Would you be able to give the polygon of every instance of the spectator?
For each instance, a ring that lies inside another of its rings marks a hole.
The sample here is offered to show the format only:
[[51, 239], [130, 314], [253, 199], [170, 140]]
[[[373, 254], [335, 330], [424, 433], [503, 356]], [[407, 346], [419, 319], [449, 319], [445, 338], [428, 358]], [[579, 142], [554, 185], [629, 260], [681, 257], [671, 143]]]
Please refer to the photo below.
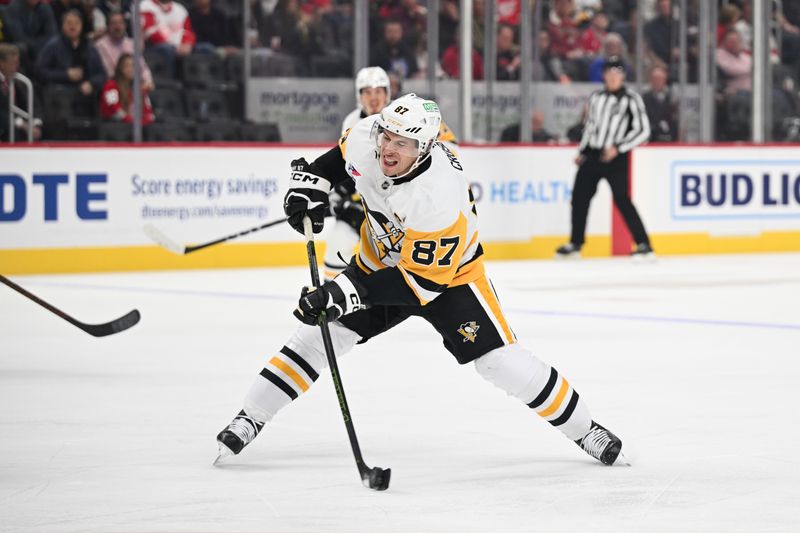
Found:
[[419, 36], [425, 32], [426, 24], [427, 9], [419, 4], [416, 0], [391, 0], [380, 6], [378, 10], [378, 17], [382, 20], [395, 20], [401, 23], [406, 34], [406, 39], [410, 46], [415, 46], [419, 40]]
[[724, 78], [724, 89], [727, 94], [733, 94], [740, 91], [750, 91], [752, 87], [751, 73], [752, 69], [752, 60], [750, 55], [744, 52], [742, 44], [742, 37], [736, 29], [730, 29], [724, 35], [720, 46], [716, 52], [716, 59], [717, 65]]
[[317, 23], [314, 15], [308, 7], [301, 8], [299, 0], [279, 0], [268, 22], [267, 34], [272, 50], [278, 52], [284, 52], [295, 57], [297, 62], [297, 66], [304, 69], [304, 73], [309, 71], [311, 57], [322, 54], [323, 50], [319, 40], [319, 36], [317, 32]]
[[[742, 7], [741, 17], [739, 17], [733, 26], [739, 33], [742, 39], [742, 48], [747, 53], [752, 53], [752, 39], [753, 35], [752, 22], [752, 0], [743, 0]], [[771, 32], [769, 37], [770, 57], [771, 64], [779, 64], [781, 60], [780, 54], [775, 36]], [[725, 32], [718, 34], [718, 45], [721, 45]]]
[[781, 42], [783, 57], [783, 62], [789, 64], [795, 64], [800, 63], [800, 27], [798, 27], [799, 22], [794, 23], [785, 16], [786, 10], [797, 9], [796, 2], [783, 2], [780, 9], [775, 6], [774, 16], [774, 20], [777, 26], [781, 28], [782, 42]]
[[442, 0], [440, 4], [439, 21], [439, 50], [443, 50], [450, 46], [458, 36], [458, 32], [460, 17], [458, 2], [455, 0]]
[[212, 52], [217, 50], [223, 52], [225, 56], [236, 51], [236, 45], [229, 21], [223, 12], [213, 6], [211, 0], [195, 0], [194, 5], [189, 11], [191, 25], [195, 32], [197, 40], [195, 50], [204, 49]]
[[[132, 123], [134, 116], [133, 81], [134, 67], [133, 56], [124, 52], [119, 58], [112, 78], [108, 80], [103, 88], [100, 98], [100, 113], [103, 120]], [[155, 119], [146, 89], [142, 86], [142, 124], [147, 125], [152, 123]]]
[[81, 0], [52, 0], [50, 3], [56, 22], [59, 27], [62, 25], [64, 15], [71, 10], [75, 10], [80, 14], [82, 21], [83, 33], [87, 32], [91, 21], [87, 19], [86, 15], [82, 8], [82, 4]]
[[182, 5], [171, 0], [142, 0], [140, 6], [142, 31], [147, 47], [156, 51], [164, 56], [167, 62], [168, 68], [174, 77], [176, 59], [190, 54], [196, 42], [196, 38], [186, 8]]
[[79, 7], [84, 14], [84, 20], [88, 20], [90, 25], [88, 30], [84, 28], [84, 33], [91, 39], [96, 40], [104, 35], [107, 29], [107, 21], [105, 15], [96, 4], [96, 0], [82, 0]]
[[64, 14], [62, 22], [62, 33], [52, 38], [45, 46], [37, 59], [37, 69], [42, 80], [48, 84], [67, 84], [77, 86], [83, 96], [87, 96], [100, 91], [107, 78], [99, 55], [93, 43], [82, 35], [82, 20], [79, 13], [75, 10], [71, 10]]
[[659, 61], [664, 65], [670, 66], [673, 60], [678, 58], [680, 53], [678, 48], [673, 45], [673, 27], [677, 35], [677, 25], [673, 26], [674, 20], [672, 14], [672, 7], [671, 0], [657, 0], [656, 7], [657, 16], [645, 24], [644, 33], [646, 42], [650, 51], [655, 57]]
[[673, 100], [668, 85], [668, 71], [663, 67], [658, 65], [652, 68], [650, 75], [649, 90], [642, 97], [651, 127], [651, 133], [650, 140], [656, 142], [673, 142], [678, 140], [678, 131], [676, 118], [678, 114], [677, 104]]
[[606, 36], [609, 24], [609, 18], [603, 13], [598, 11], [591, 20], [590, 26], [581, 34], [578, 44], [584, 55], [589, 56], [597, 56], [601, 49], [602, 43]]
[[496, 0], [495, 2], [497, 19], [497, 24], [505, 24], [514, 27], [520, 25], [521, 3], [522, 0]]
[[547, 24], [547, 30], [550, 35], [551, 43], [551, 49], [553, 54], [563, 59], [576, 59], [582, 57], [582, 52], [578, 45], [579, 31], [573, 18], [574, 6], [573, 0], [555, 0], [554, 6], [551, 10], [549, 20]]
[[405, 79], [413, 77], [417, 72], [418, 68], [414, 50], [403, 40], [403, 28], [401, 22], [390, 20], [384, 24], [383, 39], [372, 47], [370, 65], [379, 66], [388, 72], [396, 71]]
[[719, 18], [717, 26], [716, 37], [716, 41], [718, 46], [722, 39], [722, 38], [727, 30], [735, 27], [735, 26], [742, 17], [742, 11], [734, 4], [728, 4], [720, 8]]
[[36, 57], [47, 42], [57, 34], [57, 27], [52, 9], [50, 5], [39, 0], [12, 0], [11, 4], [7, 7], [5, 15], [6, 29], [6, 39], [16, 44], [20, 51], [20, 58], [23, 71], [27, 70], [35, 61]]
[[570, 76], [566, 74], [561, 58], [552, 53], [550, 34], [546, 31], [539, 32], [538, 43], [540, 60], [538, 65], [534, 64], [534, 79], [545, 81], [558, 81], [561, 83], [569, 83], [572, 81]]
[[[535, 109], [531, 116], [531, 142], [538, 143], [555, 143], [557, 139], [554, 135], [544, 129], [544, 115], [541, 110]], [[517, 123], [504, 128], [501, 133], [501, 142], [520, 142], [521, 134], [521, 125]]]
[[602, 82], [605, 65], [608, 58], [615, 57], [622, 61], [626, 72], [632, 72], [630, 64], [627, 58], [627, 51], [622, 37], [614, 33], [609, 33], [605, 38], [603, 44], [603, 52], [601, 56], [593, 60], [589, 66], [588, 81], [593, 82]]
[[629, 15], [625, 18], [616, 18], [612, 16], [609, 28], [609, 32], [618, 33], [623, 39], [629, 51], [630, 50], [637, 50], [636, 38], [638, 19], [636, 6], [632, 5], [629, 10]]
[[[124, 15], [119, 12], [114, 12], [110, 14], [108, 21], [108, 30], [107, 34], [98, 40], [95, 45], [100, 56], [106, 75], [111, 78], [114, 74], [120, 57], [124, 54], [128, 54], [133, 55], [134, 47], [133, 39], [126, 35], [126, 25]], [[140, 66], [142, 74], [142, 82], [144, 87], [150, 90], [154, 87], [154, 84], [151, 72], [143, 58], [142, 58]]]
[[[122, 13], [126, 21], [126, 25], [130, 23], [130, 19], [132, 8], [132, 0], [98, 0], [97, 5], [101, 12], [105, 15], [107, 20], [111, 14], [117, 12]], [[130, 32], [130, 28], [126, 29]]]
[[[20, 52], [14, 44], [0, 43], [0, 142], [10, 142], [9, 122], [10, 86], [14, 84], [15, 94], [14, 105], [26, 111], [30, 111], [27, 107], [28, 99], [27, 86], [15, 82], [14, 77], [18, 71], [20, 62]], [[28, 121], [20, 117], [16, 117], [13, 124], [14, 129], [15, 141], [27, 140]], [[34, 102], [33, 141], [40, 141], [42, 132], [42, 122], [40, 112], [41, 106]]]
[[[450, 78], [460, 78], [460, 45], [457, 37], [454, 42], [443, 52], [440, 62], [443, 70]], [[473, 80], [481, 80], [484, 78], [483, 63], [483, 58], [473, 47], [472, 52], [472, 62]]]
[[497, 53], [497, 74], [496, 76], [498, 80], [518, 80], [520, 76], [521, 57], [518, 49], [514, 43], [514, 29], [507, 25], [500, 25], [498, 29], [496, 45]]
[[566, 134], [568, 142], [577, 143], [581, 141], [588, 112], [588, 104], [584, 104], [582, 108], [581, 115], [579, 121], [568, 128]]

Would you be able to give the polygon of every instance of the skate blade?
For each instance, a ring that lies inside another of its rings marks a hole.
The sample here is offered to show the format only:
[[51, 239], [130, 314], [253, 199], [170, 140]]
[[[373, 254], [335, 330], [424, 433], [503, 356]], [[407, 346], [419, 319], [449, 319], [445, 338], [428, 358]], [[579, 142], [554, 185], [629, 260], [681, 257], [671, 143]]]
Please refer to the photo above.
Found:
[[221, 443], [219, 443], [219, 448], [218, 455], [212, 464], [212, 466], [217, 466], [220, 462], [225, 460], [226, 458], [235, 455], [228, 447]]
[[652, 252], [645, 254], [637, 254], [632, 256], [633, 261], [636, 263], [655, 263], [657, 259], [656, 260], [656, 255]]

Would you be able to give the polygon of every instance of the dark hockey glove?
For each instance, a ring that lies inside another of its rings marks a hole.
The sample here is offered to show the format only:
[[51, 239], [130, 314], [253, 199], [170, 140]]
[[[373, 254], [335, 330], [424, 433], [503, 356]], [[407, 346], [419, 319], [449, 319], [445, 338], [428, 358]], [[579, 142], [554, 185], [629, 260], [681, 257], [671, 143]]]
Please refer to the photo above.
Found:
[[345, 197], [337, 197], [335, 202], [332, 204], [331, 209], [337, 220], [341, 220], [351, 226], [354, 230], [359, 231], [365, 216], [363, 205], [358, 199], [358, 195], [349, 195]]
[[320, 323], [322, 311], [325, 311], [325, 318], [327, 322], [332, 322], [344, 315], [366, 308], [363, 299], [367, 291], [359, 284], [355, 283], [344, 274], [340, 274], [334, 280], [326, 282], [319, 288], [305, 286], [302, 290], [298, 305], [293, 314], [299, 320], [309, 325], [316, 325]]
[[328, 210], [328, 197], [331, 187], [330, 182], [324, 178], [310, 173], [308, 169], [308, 164], [304, 158], [299, 159], [292, 161], [291, 166], [292, 170], [289, 189], [284, 199], [284, 210], [290, 225], [300, 233], [304, 233], [303, 222], [303, 217], [307, 215], [311, 220], [314, 234], [323, 230], [325, 214]]

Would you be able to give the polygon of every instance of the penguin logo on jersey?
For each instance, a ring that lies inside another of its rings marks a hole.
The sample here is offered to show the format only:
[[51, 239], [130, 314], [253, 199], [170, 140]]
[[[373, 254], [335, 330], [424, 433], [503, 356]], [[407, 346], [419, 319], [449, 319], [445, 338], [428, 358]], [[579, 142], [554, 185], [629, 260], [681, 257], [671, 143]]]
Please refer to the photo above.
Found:
[[373, 240], [379, 253], [379, 257], [381, 260], [392, 252], [399, 254], [401, 250], [404, 232], [399, 228], [382, 213], [377, 211], [371, 211], [367, 206], [367, 213], [368, 227]]
[[471, 321], [461, 325], [457, 332], [464, 336], [464, 342], [470, 341], [470, 342], [474, 343], [476, 339], [478, 330], [481, 328], [475, 321]]

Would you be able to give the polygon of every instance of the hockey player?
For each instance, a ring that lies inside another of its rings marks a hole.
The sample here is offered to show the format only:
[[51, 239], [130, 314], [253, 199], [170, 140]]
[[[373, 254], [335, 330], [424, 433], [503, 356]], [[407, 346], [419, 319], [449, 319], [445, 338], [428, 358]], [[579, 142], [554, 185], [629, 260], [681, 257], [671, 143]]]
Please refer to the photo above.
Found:
[[302, 233], [302, 217], [309, 216], [315, 233], [322, 230], [329, 191], [335, 185], [352, 179], [366, 211], [366, 219], [360, 230], [360, 250], [341, 274], [318, 289], [304, 288], [294, 314], [303, 323], [267, 363], [245, 397], [244, 408], [217, 437], [221, 457], [241, 452], [277, 413], [309, 388], [327, 365], [318, 319], [325, 310], [336, 355], [344, 355], [356, 345], [388, 330], [412, 316], [422, 316], [443, 338], [444, 344], [459, 364], [471, 363], [483, 378], [523, 402], [593, 457], [610, 466], [619, 460], [622, 441], [593, 420], [581, 396], [556, 369], [545, 363], [519, 344], [505, 317], [484, 268], [483, 252], [477, 231], [477, 211], [461, 161], [443, 144], [436, 141], [442, 116], [436, 103], [410, 94], [398, 98], [378, 114], [364, 118], [341, 138], [338, 145], [309, 164], [303, 158], [293, 162], [290, 188], [283, 204], [291, 226]]
[[[359, 237], [359, 229], [364, 219], [364, 212], [356, 194], [352, 179], [336, 185], [331, 192], [329, 213], [335, 217], [335, 223], [328, 236], [324, 262], [326, 279], [332, 279], [346, 267]], [[378, 113], [389, 103], [390, 79], [381, 67], [365, 67], [358, 72], [355, 83], [356, 97], [359, 106], [346, 116], [342, 124], [341, 132], [342, 136], [361, 119]]]
[[[352, 179], [336, 185], [331, 192], [329, 213], [335, 217], [335, 223], [327, 238], [327, 245], [324, 261], [326, 279], [332, 279], [347, 266], [348, 261], [359, 238], [359, 230], [364, 217], [363, 209], [355, 192]], [[344, 118], [341, 130], [342, 136], [362, 119], [380, 112], [390, 102], [391, 79], [381, 67], [365, 67], [358, 72], [355, 83], [356, 96], [359, 106]], [[454, 147], [458, 142], [451, 130], [442, 122], [439, 135], [439, 141], [451, 143]]]

